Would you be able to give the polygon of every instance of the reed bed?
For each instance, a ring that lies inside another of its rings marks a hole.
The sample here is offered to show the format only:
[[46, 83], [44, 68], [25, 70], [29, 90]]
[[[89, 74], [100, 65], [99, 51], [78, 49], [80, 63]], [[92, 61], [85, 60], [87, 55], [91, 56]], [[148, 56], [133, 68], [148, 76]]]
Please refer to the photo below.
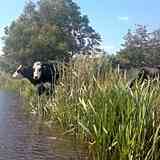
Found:
[[98, 58], [94, 59], [86, 58], [79, 59], [75, 60], [66, 66], [60, 66], [63, 74], [59, 83], [56, 87], [55, 95], [51, 97], [44, 96], [40, 97], [34, 96], [32, 88], [25, 91], [25, 86], [22, 90], [26, 97], [28, 96], [28, 103], [32, 111], [37, 113], [49, 121], [56, 122], [64, 129], [64, 134], [70, 134], [74, 136], [79, 140], [86, 144], [88, 149], [88, 159], [95, 160], [160, 160], [160, 89], [159, 81], [153, 81], [145, 82], [140, 86], [137, 82], [132, 90], [128, 88], [128, 80], [125, 72], [122, 73], [118, 68], [113, 70], [106, 58]]

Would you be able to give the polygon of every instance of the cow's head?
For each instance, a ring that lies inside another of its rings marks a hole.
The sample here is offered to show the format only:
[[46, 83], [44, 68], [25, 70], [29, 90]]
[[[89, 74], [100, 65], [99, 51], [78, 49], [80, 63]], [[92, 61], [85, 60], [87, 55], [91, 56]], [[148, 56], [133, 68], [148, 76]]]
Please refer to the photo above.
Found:
[[33, 65], [33, 79], [37, 80], [40, 79], [42, 72], [42, 63], [40, 62], [35, 62]]
[[17, 69], [13, 74], [12, 77], [15, 78], [23, 78], [23, 72], [22, 74], [23, 70], [23, 66], [21, 65], [19, 65]]

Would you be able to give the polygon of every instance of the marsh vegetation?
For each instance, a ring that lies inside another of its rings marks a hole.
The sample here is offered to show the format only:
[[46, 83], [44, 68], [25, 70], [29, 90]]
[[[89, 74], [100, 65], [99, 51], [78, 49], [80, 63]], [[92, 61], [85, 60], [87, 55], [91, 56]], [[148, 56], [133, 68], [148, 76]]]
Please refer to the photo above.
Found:
[[34, 89], [26, 80], [22, 81], [12, 80], [9, 77], [1, 76], [5, 84], [0, 86], [4, 88], [18, 88], [21, 94], [25, 97], [26, 107], [28, 111], [33, 112], [42, 117], [46, 121], [59, 125], [63, 130], [64, 134], [71, 135], [85, 144], [88, 149], [88, 157], [93, 160], [118, 159], [124, 160], [141, 159], [150, 160], [154, 159], [155, 160], [160, 158], [159, 143], [160, 145], [159, 134], [160, 130], [159, 119], [160, 111], [159, 107], [160, 103], [159, 98], [160, 86], [158, 81], [151, 81], [145, 82], [141, 85], [137, 82], [131, 91], [128, 87], [128, 82], [129, 80], [126, 72], [122, 72], [117, 68], [113, 70], [106, 58], [100, 58], [94, 59], [86, 58], [78, 59], [66, 66], [64, 66], [65, 74], [62, 75], [58, 85], [57, 85], [54, 97], [41, 96], [41, 97], [36, 96]]

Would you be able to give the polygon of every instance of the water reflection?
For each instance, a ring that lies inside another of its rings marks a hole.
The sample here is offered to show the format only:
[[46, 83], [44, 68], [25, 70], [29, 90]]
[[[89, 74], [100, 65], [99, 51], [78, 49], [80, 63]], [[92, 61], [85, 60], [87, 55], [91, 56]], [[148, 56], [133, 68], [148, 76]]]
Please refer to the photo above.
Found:
[[85, 154], [82, 154], [80, 150], [82, 149], [78, 146], [73, 145], [69, 139], [65, 139], [59, 136], [59, 132], [57, 128], [50, 130], [44, 125], [38, 121], [35, 117], [30, 118], [23, 112], [21, 99], [15, 93], [3, 92], [1, 90], [0, 95], [0, 160], [85, 160]]

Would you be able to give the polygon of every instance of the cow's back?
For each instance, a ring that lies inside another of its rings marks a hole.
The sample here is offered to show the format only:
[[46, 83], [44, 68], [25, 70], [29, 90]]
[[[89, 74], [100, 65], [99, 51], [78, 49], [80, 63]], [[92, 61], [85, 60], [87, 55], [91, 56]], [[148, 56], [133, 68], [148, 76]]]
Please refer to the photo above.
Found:
[[160, 69], [155, 67], [143, 67], [142, 70], [145, 75], [146, 73], [146, 76], [149, 76], [155, 78], [153, 77], [159, 76], [160, 72]]

